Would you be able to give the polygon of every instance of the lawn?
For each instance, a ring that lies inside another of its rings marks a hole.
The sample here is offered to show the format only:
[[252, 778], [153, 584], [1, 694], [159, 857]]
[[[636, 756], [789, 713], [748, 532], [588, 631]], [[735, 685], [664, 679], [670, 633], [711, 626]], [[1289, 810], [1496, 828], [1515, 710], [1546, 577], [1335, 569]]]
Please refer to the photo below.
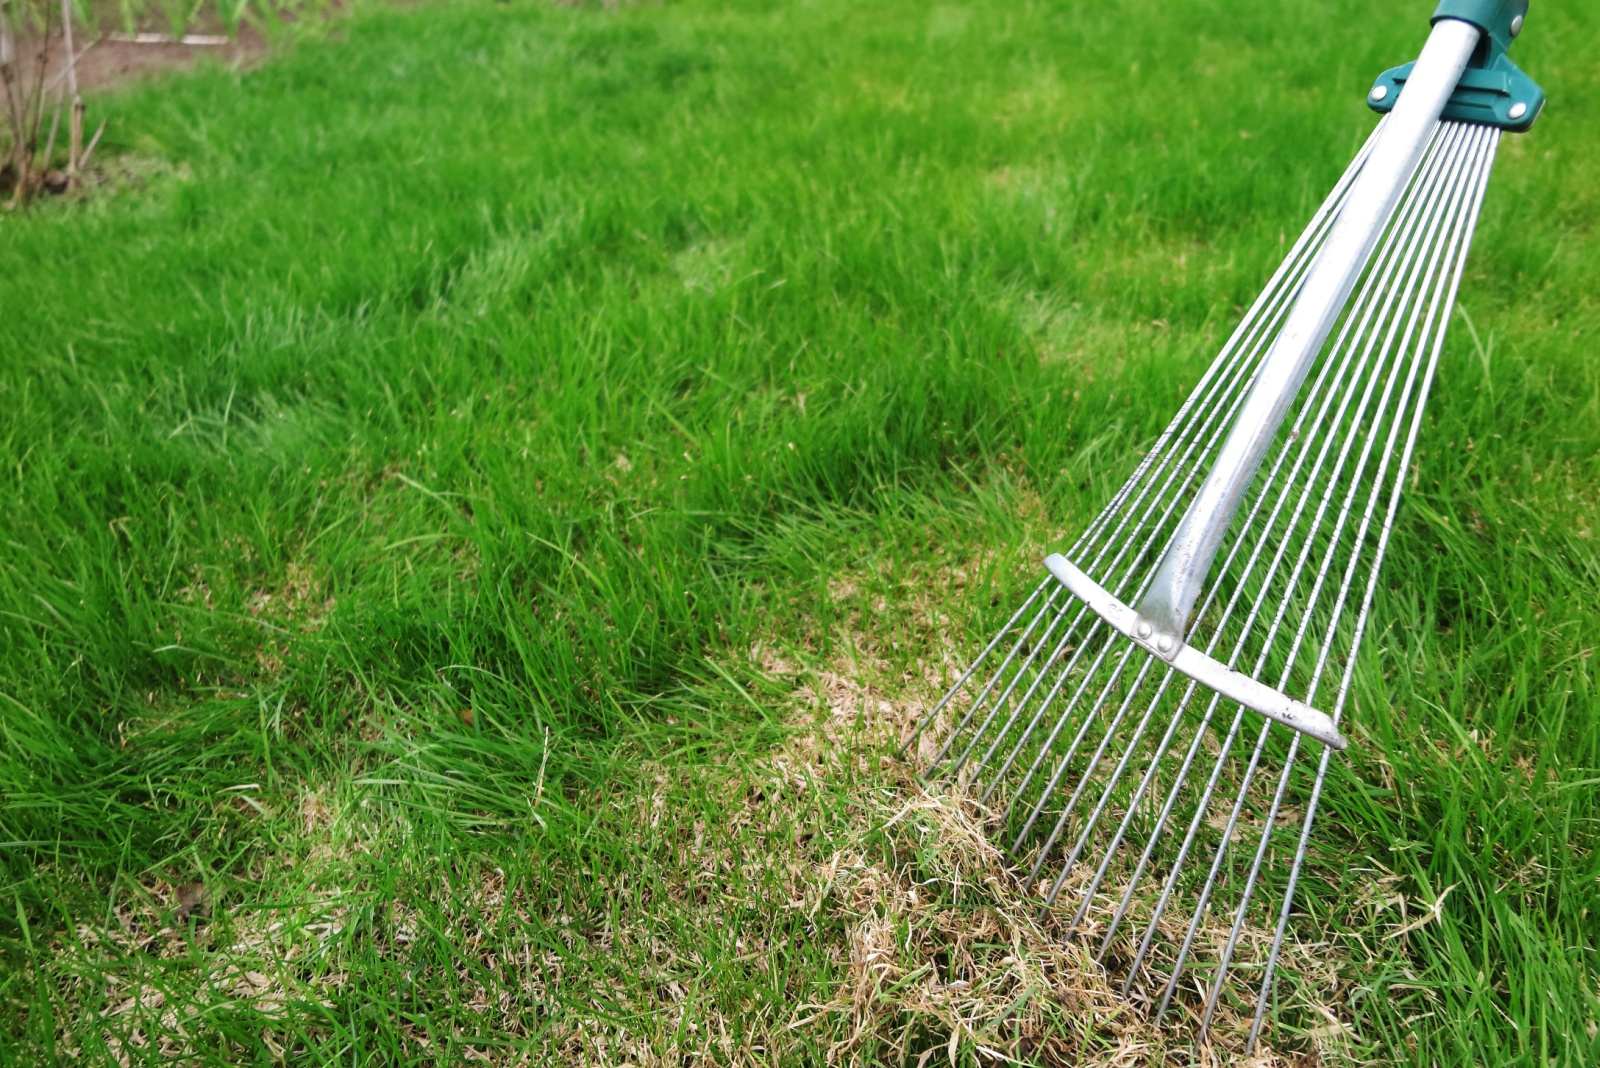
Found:
[[[1086, 4], [697, 0], [616, 8], [471, 1], [365, 8], [248, 72], [209, 67], [95, 100], [122, 177], [90, 198], [0, 222], [0, 1064], [197, 1063], [998, 1063], [1194, 1060], [1186, 1032], [1130, 1015], [1072, 944], [1050, 936], [961, 809], [894, 758], [896, 740], [1131, 471], [1374, 123], [1361, 98], [1375, 73], [1417, 54], [1430, 3], [1110, 0]], [[1552, 101], [1534, 132], [1502, 146], [1361, 660], [1372, 700], [1352, 710], [1296, 926], [1315, 963], [1285, 972], [1268, 1061], [1588, 1066], [1600, 1059], [1600, 679], [1600, 234], [1600, 9], [1537, 2], [1514, 53]]]

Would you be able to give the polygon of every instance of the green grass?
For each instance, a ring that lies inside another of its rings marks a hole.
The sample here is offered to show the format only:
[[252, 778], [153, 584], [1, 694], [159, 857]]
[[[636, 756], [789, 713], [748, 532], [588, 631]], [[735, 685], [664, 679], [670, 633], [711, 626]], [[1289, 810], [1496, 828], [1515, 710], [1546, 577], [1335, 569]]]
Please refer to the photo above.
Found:
[[[847, 1013], [804, 1010], [839, 997], [860, 915], [810, 876], [841, 850], [917, 867], [881, 819], [905, 785], [874, 735], [866, 757], [791, 768], [800, 709], [849, 671], [901, 709], [930, 693], [942, 658], [971, 650], [1052, 546], [1081, 527], [1129, 472], [1372, 124], [1360, 98], [1373, 73], [1416, 54], [1428, 4], [1113, 1], [1094, 5], [698, 2], [601, 10], [515, 0], [370, 11], [246, 74], [213, 69], [116, 95], [107, 142], [150, 179], [0, 224], [0, 1063], [272, 1061], [390, 1064], [675, 1058], [799, 1063], [947, 1050], [951, 1032], [908, 1011], [857, 1029]], [[1600, 790], [1600, 553], [1600, 140], [1599, 11], [1538, 5], [1516, 52], [1552, 100], [1536, 131], [1502, 148], [1365, 650], [1350, 751], [1325, 799], [1306, 930], [1329, 932], [1347, 1035], [1327, 1056], [1409, 1064], [1587, 1065], [1599, 1058]], [[205, 883], [213, 916], [175, 916], [172, 887]], [[1389, 938], [1439, 899], [1437, 920]], [[950, 1055], [983, 1064], [970, 1031]]]

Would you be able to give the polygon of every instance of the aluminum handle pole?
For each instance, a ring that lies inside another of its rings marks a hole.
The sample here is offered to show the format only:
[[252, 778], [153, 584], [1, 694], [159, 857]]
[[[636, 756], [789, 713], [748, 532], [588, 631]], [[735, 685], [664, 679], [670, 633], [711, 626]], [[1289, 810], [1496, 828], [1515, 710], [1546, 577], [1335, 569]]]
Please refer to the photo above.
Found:
[[1470, 23], [1447, 17], [1436, 23], [1374, 150], [1363, 167], [1330, 237], [1307, 275], [1301, 294], [1259, 371], [1257, 379], [1211, 469], [1183, 519], [1136, 613], [1153, 631], [1149, 644], [1169, 659], [1178, 655], [1193, 606], [1239, 505], [1317, 355], [1329, 335], [1421, 157], [1448, 100], [1479, 41], [1481, 31]]

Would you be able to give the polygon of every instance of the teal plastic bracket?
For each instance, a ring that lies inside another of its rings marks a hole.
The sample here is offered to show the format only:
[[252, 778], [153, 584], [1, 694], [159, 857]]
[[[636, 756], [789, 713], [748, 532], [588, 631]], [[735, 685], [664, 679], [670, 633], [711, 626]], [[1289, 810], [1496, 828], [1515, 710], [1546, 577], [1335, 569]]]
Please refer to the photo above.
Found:
[[[1546, 100], [1542, 89], [1509, 58], [1507, 50], [1522, 28], [1529, 0], [1441, 0], [1431, 21], [1449, 18], [1470, 22], [1482, 31], [1483, 37], [1442, 114], [1443, 119], [1491, 125], [1511, 132], [1526, 132], [1542, 112]], [[1379, 113], [1392, 110], [1414, 65], [1409, 63], [1381, 73], [1367, 96], [1368, 106]]]

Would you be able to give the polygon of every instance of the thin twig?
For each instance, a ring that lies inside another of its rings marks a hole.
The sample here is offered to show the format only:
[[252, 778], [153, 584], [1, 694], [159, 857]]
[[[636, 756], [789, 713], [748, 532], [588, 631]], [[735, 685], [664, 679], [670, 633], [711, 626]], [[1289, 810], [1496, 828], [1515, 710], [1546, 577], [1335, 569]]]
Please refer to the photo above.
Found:
[[57, 135], [63, 103], [63, 98], [61, 94], [57, 94], [56, 102], [45, 150], [40, 161], [40, 169], [48, 172]]
[[10, 152], [13, 170], [20, 173], [20, 155], [24, 139], [25, 127], [17, 98], [16, 75], [16, 47], [10, 12], [11, 0], [0, 0], [0, 79], [4, 84], [8, 126], [12, 134]]
[[[46, 84], [46, 90], [54, 90], [68, 75], [65, 67], [49, 78]], [[80, 59], [99, 44], [100, 40], [92, 40], [76, 52], [74, 62]], [[0, 0], [1, 4], [6, 0]]]
[[221, 35], [195, 34], [184, 34], [180, 36], [149, 32], [129, 33], [110, 33], [107, 38], [113, 42], [122, 43], [160, 45], [178, 45], [208, 47], [221, 47], [232, 43], [229, 37]]
[[51, 26], [53, 11], [47, 6], [45, 10], [45, 22], [40, 41], [36, 81], [25, 106], [25, 112], [31, 119], [33, 128], [28, 140], [30, 152], [36, 149], [42, 123], [44, 91], [44, 84], [47, 68]]
[[[24, 98], [22, 122], [17, 133], [26, 135], [20, 139], [22, 146], [18, 156], [19, 166], [11, 204], [13, 210], [26, 203], [31, 188], [34, 157], [37, 148], [43, 112], [44, 82], [48, 58], [52, 10], [47, 4], [45, 8], [45, 23], [41, 37], [37, 76], [33, 90]], [[25, 129], [31, 124], [32, 130]]]
[[96, 146], [97, 146], [109, 120], [103, 119], [84, 151], [82, 158], [80, 160], [80, 169], [87, 168], [90, 159]]
[[[69, 123], [69, 145], [67, 171], [69, 182], [74, 181], [78, 173], [83, 142], [83, 128], [84, 106], [79, 90], [76, 66], [77, 55], [74, 47], [72, 29], [72, 0], [61, 0], [61, 8], [64, 48], [64, 59], [68, 91], [72, 96], [71, 112]], [[43, 166], [49, 167], [48, 154]]]

